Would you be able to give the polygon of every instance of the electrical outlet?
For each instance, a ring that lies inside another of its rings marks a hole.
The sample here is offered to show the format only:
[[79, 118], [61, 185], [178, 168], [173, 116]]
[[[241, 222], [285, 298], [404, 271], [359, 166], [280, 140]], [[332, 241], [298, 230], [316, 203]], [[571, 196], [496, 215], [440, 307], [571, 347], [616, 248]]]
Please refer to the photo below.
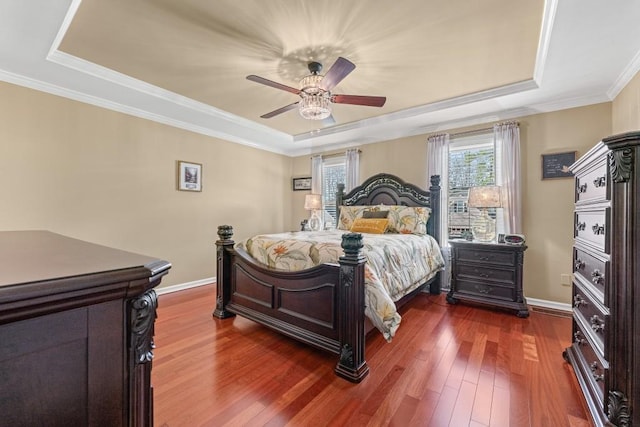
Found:
[[561, 280], [560, 278], [561, 285], [566, 286], [571, 286], [571, 275], [569, 274], [561, 274]]

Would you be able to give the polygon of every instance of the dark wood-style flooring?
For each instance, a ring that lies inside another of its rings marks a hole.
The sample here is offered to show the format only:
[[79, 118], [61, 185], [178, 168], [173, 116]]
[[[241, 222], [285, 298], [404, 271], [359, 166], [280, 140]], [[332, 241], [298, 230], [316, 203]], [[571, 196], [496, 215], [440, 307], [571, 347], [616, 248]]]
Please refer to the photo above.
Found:
[[535, 312], [526, 320], [508, 313], [463, 305], [449, 306], [442, 296], [419, 295], [402, 309], [402, 324], [393, 342], [387, 344], [379, 333], [368, 335], [366, 356], [371, 372], [361, 384], [352, 384], [333, 375], [336, 356], [305, 346], [240, 317], [222, 320], [211, 318], [215, 302], [215, 287], [210, 285], [160, 296], [155, 335], [156, 346], [153, 373], [155, 425], [159, 427], [198, 426], [344, 426], [551, 426], [590, 426], [571, 370], [560, 354], [571, 342], [571, 319]]

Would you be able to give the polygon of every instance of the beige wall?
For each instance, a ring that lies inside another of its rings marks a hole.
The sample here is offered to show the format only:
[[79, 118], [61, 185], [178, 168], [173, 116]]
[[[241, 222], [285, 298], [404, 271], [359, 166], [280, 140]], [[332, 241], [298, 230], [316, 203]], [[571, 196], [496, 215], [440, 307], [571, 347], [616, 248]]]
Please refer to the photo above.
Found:
[[635, 131], [640, 130], [640, 73], [638, 73], [617, 96], [613, 101], [612, 112], [612, 133], [615, 134], [630, 131]]
[[[296, 229], [308, 213], [302, 209], [305, 192], [291, 192], [291, 177], [310, 175], [309, 155], [290, 158], [231, 143], [5, 83], [0, 83], [0, 145], [3, 154], [0, 158], [1, 197], [5, 202], [0, 212], [0, 230], [45, 229], [85, 240], [166, 259], [175, 265], [162, 286], [198, 280], [215, 275], [214, 245], [217, 225], [227, 223], [236, 227], [236, 241], [254, 233]], [[540, 154], [574, 150], [582, 155], [602, 137], [612, 133], [612, 119], [620, 130], [637, 128], [639, 80], [637, 76], [614, 102], [520, 118], [523, 163], [524, 229], [529, 247], [525, 259], [525, 293], [528, 297], [570, 303], [570, 287], [560, 286], [560, 274], [571, 273], [572, 205], [572, 180], [566, 179], [541, 181]], [[360, 179], [379, 172], [393, 173], [408, 181], [427, 185], [426, 154], [426, 134], [362, 146]], [[175, 160], [203, 163], [203, 193], [175, 191]]]
[[[578, 156], [583, 154], [603, 137], [611, 134], [611, 103], [597, 105], [523, 117], [518, 120], [520, 124], [523, 174], [523, 226], [529, 248], [525, 255], [524, 287], [526, 297], [569, 303], [571, 299], [571, 288], [560, 284], [560, 274], [571, 274], [573, 227], [573, 181], [569, 179], [541, 180], [541, 154], [568, 151], [578, 151]], [[385, 172], [394, 174], [409, 182], [417, 183], [426, 188], [429, 174], [426, 168], [426, 134], [359, 147], [362, 151], [360, 167], [361, 180], [376, 173]], [[301, 175], [309, 175], [310, 161], [308, 155], [294, 159], [294, 171]], [[308, 215], [301, 207], [303, 202], [300, 194], [300, 200], [293, 199], [294, 220]], [[450, 133], [473, 129], [450, 129]]]
[[[171, 272], [163, 281], [162, 286], [189, 282], [215, 276], [215, 245], [217, 225], [230, 224], [236, 228], [236, 240], [257, 232], [280, 231], [291, 222], [290, 158], [223, 141], [6, 83], [0, 83], [0, 198], [3, 202], [0, 211], [0, 230], [44, 229], [84, 240], [165, 259], [174, 264]], [[199, 193], [175, 191], [176, 159], [203, 163], [203, 191]]]

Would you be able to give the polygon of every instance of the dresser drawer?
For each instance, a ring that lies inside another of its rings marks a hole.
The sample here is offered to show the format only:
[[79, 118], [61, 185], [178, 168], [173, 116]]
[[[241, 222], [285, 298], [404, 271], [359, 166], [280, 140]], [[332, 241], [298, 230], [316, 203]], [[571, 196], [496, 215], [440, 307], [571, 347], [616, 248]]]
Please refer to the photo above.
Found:
[[609, 198], [609, 193], [607, 190], [608, 184], [606, 164], [603, 160], [601, 163], [586, 171], [575, 179], [576, 187], [575, 202], [592, 202], [608, 200]]
[[467, 280], [459, 276], [456, 280], [456, 289], [458, 293], [463, 294], [473, 295], [481, 297], [488, 297], [494, 299], [500, 299], [508, 301], [513, 301], [515, 297], [515, 287], [506, 285], [491, 284], [479, 281]]
[[588, 329], [586, 332], [591, 334], [593, 340], [600, 353], [604, 355], [605, 338], [605, 334], [609, 317], [608, 311], [602, 306], [594, 300], [590, 293], [584, 289], [578, 284], [574, 282], [573, 291], [573, 299], [574, 315], [581, 321], [583, 326]]
[[592, 210], [580, 210], [575, 213], [574, 230], [576, 239], [581, 241], [586, 244], [606, 253], [609, 253], [609, 228], [610, 224], [609, 217], [609, 208], [603, 208]]
[[598, 297], [599, 302], [606, 305], [605, 296], [605, 291], [609, 278], [609, 262], [601, 260], [578, 248], [574, 248], [574, 258], [573, 269], [576, 279], [589, 284], [595, 290], [594, 294]]
[[458, 248], [457, 261], [462, 263], [471, 262], [501, 266], [513, 267], [516, 263], [515, 252], [511, 251], [495, 251], [484, 249]]
[[608, 363], [601, 357], [593, 346], [580, 324], [574, 320], [573, 347], [577, 350], [579, 361], [578, 359], [579, 368], [583, 373], [583, 377], [588, 382], [589, 388], [593, 390], [601, 403], [603, 402], [604, 391], [605, 375], [608, 369]]
[[459, 278], [478, 279], [481, 281], [487, 280], [504, 282], [508, 285], [513, 285], [515, 282], [515, 271], [512, 269], [500, 269], [493, 267], [483, 267], [476, 264], [471, 264], [461, 263], [457, 265], [457, 275]]

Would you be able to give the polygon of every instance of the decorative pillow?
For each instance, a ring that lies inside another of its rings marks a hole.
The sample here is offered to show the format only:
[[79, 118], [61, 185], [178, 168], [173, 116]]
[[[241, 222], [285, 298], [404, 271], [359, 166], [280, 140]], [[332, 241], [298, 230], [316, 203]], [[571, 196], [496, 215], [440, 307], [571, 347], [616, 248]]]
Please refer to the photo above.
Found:
[[340, 214], [337, 228], [341, 230], [350, 230], [352, 226], [355, 219], [362, 217], [362, 213], [366, 210], [372, 208], [372, 206], [340, 206]]
[[385, 210], [366, 210], [362, 212], [362, 218], [386, 218], [388, 217], [389, 211]]
[[423, 235], [426, 234], [426, 225], [431, 212], [430, 208], [422, 207], [392, 206], [387, 206], [389, 212], [388, 216], [389, 222], [388, 232], [392, 233], [413, 234]]
[[356, 218], [350, 230], [352, 232], [356, 232], [376, 234], [384, 234], [389, 224], [389, 220], [385, 218]]

